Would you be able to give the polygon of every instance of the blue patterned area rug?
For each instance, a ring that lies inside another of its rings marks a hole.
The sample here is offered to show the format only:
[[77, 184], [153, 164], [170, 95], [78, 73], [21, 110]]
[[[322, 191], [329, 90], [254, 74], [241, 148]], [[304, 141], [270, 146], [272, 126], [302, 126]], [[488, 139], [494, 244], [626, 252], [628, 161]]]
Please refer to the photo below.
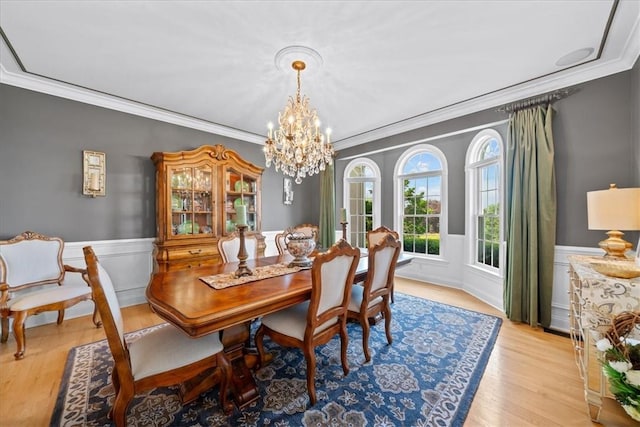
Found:
[[[344, 378], [341, 366], [338, 338], [316, 349], [317, 361], [316, 383], [318, 400], [315, 406], [308, 408], [308, 396], [306, 390], [306, 364], [301, 350], [281, 348], [265, 337], [265, 347], [274, 353], [274, 361], [254, 374], [262, 396], [256, 403], [227, 417], [219, 409], [217, 387], [185, 407], [181, 406], [176, 387], [158, 389], [135, 398], [128, 410], [128, 426], [406, 426], [462, 426], [493, 347], [501, 324], [500, 318], [402, 294], [396, 292], [392, 321], [393, 345], [387, 346], [383, 322], [373, 327], [370, 335], [371, 362], [365, 364], [361, 342], [361, 327], [356, 323], [348, 323], [349, 342], [348, 355], [350, 374]], [[70, 352], [52, 419], [51, 426], [110, 425], [107, 414], [114, 396], [110, 380], [112, 361], [106, 340], [73, 348]], [[132, 339], [141, 334], [143, 330], [127, 335]]]

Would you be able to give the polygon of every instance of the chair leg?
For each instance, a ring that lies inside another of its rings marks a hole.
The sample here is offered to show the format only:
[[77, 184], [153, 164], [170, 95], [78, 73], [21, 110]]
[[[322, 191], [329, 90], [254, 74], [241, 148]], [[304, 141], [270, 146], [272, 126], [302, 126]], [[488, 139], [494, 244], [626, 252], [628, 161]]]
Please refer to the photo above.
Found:
[[9, 333], [9, 319], [6, 317], [2, 317], [0, 320], [1, 335], [0, 342], [4, 343], [7, 342]]
[[111, 376], [112, 382], [113, 389], [114, 387], [115, 395], [117, 395], [120, 391], [120, 383], [119, 378], [117, 374], [117, 371], [114, 366]]
[[391, 303], [394, 303], [395, 302], [394, 295], [394, 283], [392, 283], [390, 291], [391, 301]]
[[15, 313], [13, 325], [14, 335], [17, 345], [17, 350], [14, 356], [16, 360], [23, 359], [26, 345], [24, 323], [27, 317], [27, 312], [23, 311]]
[[65, 312], [64, 309], [60, 309], [62, 310], [58, 310], [57, 323], [59, 325], [63, 323], [64, 317]]
[[370, 325], [368, 317], [365, 312], [365, 315], [360, 317], [360, 322], [362, 329], [362, 342], [363, 350], [365, 357], [365, 363], [371, 360], [368, 344], [370, 333]]
[[113, 406], [111, 410], [112, 420], [116, 427], [126, 427], [126, 416], [128, 407], [133, 395], [125, 390], [126, 389], [121, 388], [119, 393], [116, 396], [114, 400]]
[[392, 338], [391, 331], [391, 321], [392, 315], [390, 306], [387, 300], [384, 304], [384, 306], [385, 330], [388, 344], [391, 345], [393, 340]]
[[346, 325], [346, 318], [342, 318], [340, 333], [341, 345], [341, 359], [343, 371], [345, 377], [348, 375], [349, 371], [348, 361], [347, 357], [348, 341], [348, 337]]
[[258, 360], [255, 368], [256, 370], [264, 366], [264, 359], [265, 355], [263, 341], [264, 333], [265, 335], [264, 325], [261, 325], [256, 332], [255, 337], [255, 345], [258, 352]]
[[102, 326], [102, 322], [99, 317], [98, 308], [94, 301], [94, 305], [93, 318], [92, 318], [94, 325], [97, 327], [95, 328], [99, 328]]
[[303, 351], [306, 360], [307, 368], [307, 387], [311, 406], [315, 405], [316, 401], [315, 378], [316, 363], [315, 352], [314, 348], [305, 344]]

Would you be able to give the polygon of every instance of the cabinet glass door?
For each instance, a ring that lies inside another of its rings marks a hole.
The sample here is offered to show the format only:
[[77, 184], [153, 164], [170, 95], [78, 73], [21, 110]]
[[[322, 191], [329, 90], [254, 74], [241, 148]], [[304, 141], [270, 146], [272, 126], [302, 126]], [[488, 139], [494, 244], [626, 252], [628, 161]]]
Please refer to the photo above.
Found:
[[258, 223], [257, 212], [256, 205], [257, 207], [257, 188], [256, 179], [231, 168], [225, 171], [225, 215], [226, 219], [225, 224], [225, 228], [227, 233], [235, 231], [238, 218], [236, 207], [240, 205], [246, 205], [246, 222], [248, 226], [248, 231], [255, 231]]
[[215, 181], [214, 171], [211, 166], [199, 166], [195, 167], [170, 168], [171, 226], [171, 235], [210, 235], [214, 233], [215, 216], [215, 198], [212, 185]]

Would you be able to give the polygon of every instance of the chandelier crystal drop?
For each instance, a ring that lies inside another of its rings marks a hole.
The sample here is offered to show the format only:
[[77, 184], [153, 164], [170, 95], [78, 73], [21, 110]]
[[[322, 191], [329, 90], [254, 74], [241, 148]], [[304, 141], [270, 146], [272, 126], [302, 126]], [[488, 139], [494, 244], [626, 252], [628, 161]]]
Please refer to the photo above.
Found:
[[306, 68], [306, 64], [302, 61], [294, 61], [291, 66], [297, 73], [297, 90], [295, 98], [289, 97], [286, 107], [278, 116], [278, 129], [273, 130], [273, 123], [268, 123], [268, 136], [264, 149], [267, 168], [273, 163], [276, 171], [281, 170], [284, 174], [295, 178], [295, 183], [300, 184], [304, 178], [318, 173], [333, 162], [334, 150], [330, 141], [330, 129], [326, 128], [326, 136], [319, 130], [320, 122], [316, 110], [310, 107], [308, 96], [300, 96], [300, 72]]

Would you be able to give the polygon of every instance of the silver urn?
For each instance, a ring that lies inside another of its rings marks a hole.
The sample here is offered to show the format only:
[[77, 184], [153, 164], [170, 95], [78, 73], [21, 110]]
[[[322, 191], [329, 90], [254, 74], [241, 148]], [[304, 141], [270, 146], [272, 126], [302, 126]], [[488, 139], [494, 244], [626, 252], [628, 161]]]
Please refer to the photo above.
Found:
[[289, 267], [299, 267], [306, 268], [311, 267], [312, 261], [308, 257], [313, 251], [316, 245], [315, 238], [315, 234], [310, 236], [303, 233], [289, 231], [284, 237], [285, 243], [290, 254], [294, 256], [294, 260], [289, 264]]

